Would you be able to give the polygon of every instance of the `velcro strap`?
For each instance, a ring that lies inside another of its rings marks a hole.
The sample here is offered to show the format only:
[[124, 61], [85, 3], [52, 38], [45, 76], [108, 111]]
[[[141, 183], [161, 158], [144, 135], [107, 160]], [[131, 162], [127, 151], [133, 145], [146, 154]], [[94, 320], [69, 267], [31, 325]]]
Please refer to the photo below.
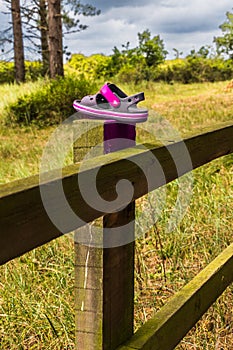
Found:
[[115, 107], [115, 108], [120, 106], [121, 103], [119, 98], [113, 93], [107, 84], [105, 84], [100, 90], [100, 92], [105, 98], [109, 103], [111, 106]]

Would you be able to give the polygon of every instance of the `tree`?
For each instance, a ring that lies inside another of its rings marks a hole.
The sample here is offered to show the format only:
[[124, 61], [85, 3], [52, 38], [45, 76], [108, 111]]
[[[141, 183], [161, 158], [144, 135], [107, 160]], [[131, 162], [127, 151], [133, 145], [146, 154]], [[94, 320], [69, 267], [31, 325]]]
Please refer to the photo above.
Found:
[[[81, 24], [80, 21], [79, 17], [80, 15], [85, 16], [93, 16], [98, 15], [102, 12], [94, 6], [89, 4], [83, 4], [78, 0], [63, 0], [61, 1], [62, 7], [62, 16], [63, 24], [66, 30], [67, 31], [63, 31], [63, 34], [66, 35], [72, 33], [79, 32], [88, 28], [88, 26], [86, 25]], [[73, 16], [71, 16], [71, 13], [73, 13]]]
[[49, 56], [48, 33], [48, 15], [47, 0], [31, 0], [30, 2], [28, 1], [21, 7], [21, 11], [23, 19], [23, 23], [25, 30], [24, 41], [30, 44], [26, 48], [27, 51], [31, 51], [34, 55], [41, 54], [42, 62], [43, 69], [42, 70], [43, 75], [49, 74]]
[[62, 31], [61, 8], [61, 4], [60, 0], [48, 0], [48, 33], [49, 53], [49, 57], [50, 77], [55, 78], [58, 76], [64, 76], [63, 61], [63, 54], [62, 35]]
[[15, 74], [15, 78], [17, 83], [24, 82], [25, 80], [25, 74], [24, 53], [23, 39], [22, 28], [21, 18], [20, 5], [20, 0], [11, 0], [11, 4], [12, 22], [13, 26], [14, 48], [14, 52]]
[[187, 58], [193, 58], [191, 59], [201, 58], [205, 59], [211, 56], [213, 53], [211, 52], [212, 48], [210, 45], [204, 45], [206, 46], [201, 46], [197, 52], [195, 49], [192, 49], [189, 54], [188, 56], [187, 54]]
[[[24, 34], [23, 36], [25, 52], [32, 52], [34, 57], [39, 54], [41, 55], [43, 67], [43, 73], [48, 75], [50, 70], [49, 65], [49, 35], [48, 12], [48, 6], [49, 0], [25, 0], [23, 4], [20, 7], [21, 11], [22, 25], [24, 29]], [[93, 6], [88, 4], [83, 4], [78, 0], [59, 0], [60, 6], [60, 15], [62, 24], [61, 39], [62, 43], [62, 36], [87, 29], [88, 26], [80, 23], [80, 15], [87, 16], [92, 16], [99, 15], [100, 11]], [[0, 45], [4, 51], [5, 46], [13, 45], [14, 41], [12, 37], [12, 27], [10, 22], [10, 27], [0, 32]], [[7, 5], [9, 12], [11, 9], [11, 0], [3, 0]], [[68, 56], [67, 47], [62, 47], [62, 53], [66, 52]], [[50, 36], [54, 34], [50, 32]]]
[[222, 24], [218, 27], [222, 30], [224, 36], [214, 37], [214, 41], [216, 45], [217, 51], [220, 55], [221, 53], [229, 55], [230, 58], [233, 59], [233, 13], [232, 13], [228, 11], [226, 14], [227, 20]]
[[46, 0], [39, 0], [38, 14], [39, 16], [38, 24], [38, 28], [40, 33], [40, 47], [42, 59], [43, 69], [43, 73], [45, 74], [49, 74], [49, 54], [48, 33], [47, 12], [47, 7]]
[[182, 54], [183, 56], [183, 52], [178, 50], [179, 49], [173, 48], [174, 54], [175, 55], [175, 59], [179, 59]]
[[147, 29], [142, 32], [143, 33], [138, 33], [139, 45], [139, 53], [141, 53], [145, 58], [146, 63], [148, 67], [155, 66], [159, 65], [160, 63], [164, 62], [165, 59], [168, 52], [165, 50], [165, 46], [163, 40], [159, 38], [161, 36], [157, 35], [152, 38], [151, 39], [151, 34], [149, 30]]
[[[30, 3], [26, 1], [26, 5], [22, 7], [22, 11], [24, 18], [24, 23], [27, 30], [27, 34], [24, 39], [30, 39], [30, 42], [37, 52], [41, 54], [42, 58], [43, 69], [44, 73], [49, 73], [49, 50], [48, 35], [49, 31], [48, 18], [48, 0], [31, 0]], [[62, 23], [62, 37], [66, 36], [72, 33], [79, 32], [88, 28], [88, 26], [80, 23], [80, 15], [87, 16], [94, 16], [100, 14], [100, 10], [97, 10], [94, 6], [87, 4], [83, 4], [78, 0], [60, 0], [60, 7]], [[63, 53], [66, 53], [67, 57], [70, 53], [67, 51], [67, 47], [63, 47]]]

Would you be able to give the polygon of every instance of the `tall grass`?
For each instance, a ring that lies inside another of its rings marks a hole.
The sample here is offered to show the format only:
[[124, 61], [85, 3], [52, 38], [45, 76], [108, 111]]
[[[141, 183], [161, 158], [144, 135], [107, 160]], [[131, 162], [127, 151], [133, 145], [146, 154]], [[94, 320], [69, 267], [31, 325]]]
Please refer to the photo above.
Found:
[[4, 115], [4, 108], [11, 103], [16, 101], [17, 98], [21, 97], [26, 93], [31, 93], [34, 91], [38, 90], [38, 88], [44, 85], [44, 81], [43, 79], [39, 79], [35, 82], [29, 82], [22, 84], [18, 84], [14, 83], [10, 84], [0, 84], [0, 93], [1, 97], [0, 102], [0, 115], [2, 119]]
[[[232, 241], [233, 221], [232, 201], [233, 197], [233, 156], [226, 156], [193, 171], [194, 181], [193, 193], [190, 204], [182, 221], [173, 231], [168, 233], [166, 229], [167, 219], [172, 211], [177, 192], [177, 180], [166, 186], [167, 195], [166, 206], [155, 226], [142, 238], [136, 242], [135, 290], [135, 330], [147, 320], [180, 288], [204, 267]], [[8, 263], [1, 268], [0, 291], [0, 348], [5, 350], [32, 349], [74, 349], [74, 270], [73, 243], [72, 236], [67, 235], [52, 242]], [[145, 103], [150, 109], [152, 118], [155, 112], [167, 119], [184, 135], [189, 131], [233, 119], [233, 91], [225, 91], [226, 83], [182, 85], [178, 84], [170, 85], [144, 82], [139, 86], [120, 84], [126, 92], [131, 93], [141, 90], [145, 91], [146, 99]], [[35, 125], [10, 127], [0, 122], [0, 181], [3, 183], [38, 172], [38, 166], [44, 146], [55, 126], [39, 128]], [[231, 285], [226, 291], [184, 339], [177, 348], [190, 350], [197, 349], [233, 349], [233, 289]], [[13, 100], [24, 87], [13, 86], [1, 88], [4, 106], [9, 99]], [[143, 206], [146, 197], [138, 201], [138, 214]]]

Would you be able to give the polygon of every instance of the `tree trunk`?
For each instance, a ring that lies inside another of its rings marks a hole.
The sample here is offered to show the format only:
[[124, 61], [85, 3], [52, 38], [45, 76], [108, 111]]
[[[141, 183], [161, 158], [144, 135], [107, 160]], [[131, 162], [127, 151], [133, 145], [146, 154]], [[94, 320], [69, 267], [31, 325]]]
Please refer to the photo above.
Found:
[[21, 21], [20, 4], [20, 0], [11, 0], [11, 10], [13, 26], [14, 48], [14, 54], [15, 74], [15, 78], [17, 83], [24, 82], [25, 80], [25, 73], [24, 52], [23, 42], [22, 27]]
[[49, 38], [49, 55], [50, 77], [55, 78], [58, 76], [64, 76], [63, 61], [63, 56], [62, 35], [62, 31], [61, 8], [61, 0], [48, 0], [48, 16]]
[[47, 15], [47, 11], [46, 0], [40, 0], [39, 3], [39, 11], [40, 21], [39, 25], [40, 33], [41, 47], [42, 57], [43, 71], [44, 75], [49, 74], [49, 53], [48, 34], [48, 28]]

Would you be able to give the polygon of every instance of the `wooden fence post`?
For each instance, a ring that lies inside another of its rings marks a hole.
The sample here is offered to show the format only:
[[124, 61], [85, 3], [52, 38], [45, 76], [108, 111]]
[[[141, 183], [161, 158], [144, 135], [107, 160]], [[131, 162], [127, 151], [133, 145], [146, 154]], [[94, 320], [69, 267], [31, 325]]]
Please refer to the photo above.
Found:
[[[92, 247], [79, 243], [79, 234], [89, 235], [88, 230], [91, 230], [91, 224], [87, 224], [87, 226], [79, 229], [75, 234], [74, 248], [75, 250], [75, 334], [76, 350], [93, 350], [102, 349], [102, 323], [103, 305], [102, 300], [103, 290], [102, 286], [103, 282], [103, 249]], [[73, 127], [74, 135], [79, 134], [84, 130], [82, 135], [74, 142], [73, 152], [74, 162], [78, 162], [82, 161], [86, 154], [91, 151], [92, 148], [103, 142], [103, 127], [97, 126], [93, 128], [94, 124], [89, 122], [88, 120], [81, 120], [83, 121], [74, 122]]]
[[[122, 343], [131, 337], [133, 333], [133, 323], [134, 279], [134, 212], [135, 208], [134, 203], [130, 203], [126, 208], [119, 212], [111, 214], [105, 215], [103, 219], [103, 241], [106, 248], [101, 249], [80, 244], [75, 239], [75, 304], [76, 326], [76, 349], [81, 350], [114, 350]], [[87, 151], [105, 139], [104, 152], [107, 153], [135, 145], [135, 126], [125, 124], [113, 123], [104, 123], [104, 133], [97, 127], [95, 135], [92, 129], [91, 136], [88, 132], [74, 144], [74, 162], [81, 161]], [[126, 234], [130, 242], [127, 244], [116, 246], [125, 240]], [[112, 235], [110, 229], [120, 227], [117, 233]], [[91, 231], [91, 225], [84, 227], [88, 236], [88, 226]], [[76, 126], [80, 128], [80, 121]], [[122, 140], [117, 142], [118, 137]], [[88, 121], [83, 121], [83, 123], [88, 123]]]
[[[134, 309], [134, 230], [135, 204], [131, 203], [121, 211], [111, 214], [105, 215], [103, 220], [104, 232], [104, 242], [106, 247], [103, 252], [103, 350], [114, 350], [122, 343], [131, 337], [133, 333]], [[136, 130], [135, 125], [122, 124], [118, 123], [104, 123], [104, 147], [105, 153], [107, 153], [133, 146], [135, 145]], [[116, 228], [121, 228], [115, 233], [108, 228]], [[123, 244], [126, 236], [129, 243]]]

